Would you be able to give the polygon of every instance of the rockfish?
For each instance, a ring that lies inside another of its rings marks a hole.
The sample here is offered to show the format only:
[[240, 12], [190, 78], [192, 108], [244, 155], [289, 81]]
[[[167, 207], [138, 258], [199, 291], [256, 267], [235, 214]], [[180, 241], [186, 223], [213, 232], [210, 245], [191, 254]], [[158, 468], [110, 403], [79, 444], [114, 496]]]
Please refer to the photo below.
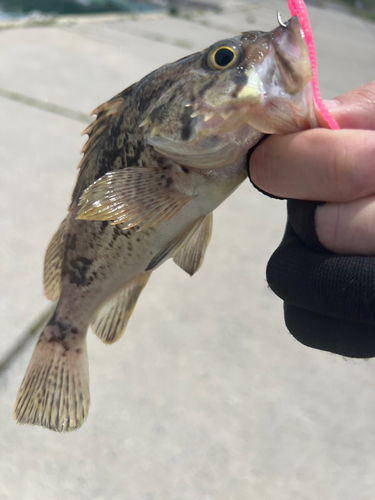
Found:
[[84, 132], [89, 138], [84, 148], [78, 177], [68, 214], [49, 244], [44, 262], [44, 288], [47, 298], [58, 302], [54, 313], [41, 333], [18, 394], [13, 415], [17, 422], [39, 425], [60, 432], [71, 431], [80, 427], [87, 416], [89, 405], [89, 382], [86, 334], [89, 326], [104, 343], [114, 343], [122, 335], [140, 294], [153, 271], [169, 258], [192, 276], [199, 268], [209, 243], [212, 227], [212, 212], [246, 179], [246, 154], [266, 134], [283, 134], [317, 126], [310, 82], [312, 75], [306, 46], [297, 16], [270, 32], [252, 31], [216, 43], [207, 49], [161, 67], [93, 111], [97, 118]]

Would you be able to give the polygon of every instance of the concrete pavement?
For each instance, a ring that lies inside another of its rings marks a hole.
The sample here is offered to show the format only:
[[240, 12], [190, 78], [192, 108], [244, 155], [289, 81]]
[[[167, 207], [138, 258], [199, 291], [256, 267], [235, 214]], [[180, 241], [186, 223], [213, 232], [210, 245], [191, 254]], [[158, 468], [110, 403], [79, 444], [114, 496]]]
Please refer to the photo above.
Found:
[[[0, 435], [0, 500], [245, 500], [373, 500], [375, 493], [375, 394], [374, 361], [354, 361], [303, 347], [288, 334], [283, 323], [281, 302], [266, 286], [264, 271], [269, 256], [280, 241], [285, 223], [284, 203], [263, 197], [246, 183], [215, 212], [213, 237], [203, 267], [192, 279], [170, 261], [154, 274], [140, 299], [124, 337], [115, 346], [106, 346], [90, 333], [89, 352], [92, 402], [89, 418], [80, 431], [61, 436], [39, 428], [16, 426], [11, 416], [14, 399], [33, 349], [32, 342], [1, 374]], [[47, 305], [41, 286], [43, 256], [49, 241], [66, 212], [77, 173], [78, 154], [85, 140], [79, 136], [85, 125], [73, 113], [71, 118], [44, 110], [45, 102], [87, 115], [95, 107], [152, 70], [218, 40], [248, 29], [272, 29], [276, 24], [276, 8], [287, 18], [286, 2], [277, 1], [239, 5], [218, 14], [207, 12], [184, 18], [160, 17], [95, 19], [24, 29], [0, 30], [0, 89], [34, 99], [32, 107], [0, 96], [1, 234], [0, 356], [5, 355], [19, 342], [25, 329]], [[375, 43], [372, 25], [343, 13], [309, 8], [318, 53], [319, 75], [323, 97], [329, 98], [374, 79]]]

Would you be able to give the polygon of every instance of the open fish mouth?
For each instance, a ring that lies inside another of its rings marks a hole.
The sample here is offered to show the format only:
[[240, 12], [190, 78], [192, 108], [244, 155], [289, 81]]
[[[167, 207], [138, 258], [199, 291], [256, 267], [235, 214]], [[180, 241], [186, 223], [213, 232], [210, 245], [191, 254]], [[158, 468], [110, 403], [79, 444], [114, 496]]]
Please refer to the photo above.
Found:
[[[141, 125], [146, 126], [148, 143], [160, 153], [184, 165], [199, 168], [218, 168], [226, 165], [242, 156], [261, 139], [264, 134], [284, 134], [317, 126], [310, 82], [312, 75], [306, 42], [297, 17], [292, 18], [271, 32], [244, 32], [240, 36], [214, 44], [203, 54], [199, 68], [193, 68], [192, 77], [198, 81], [204, 72], [206, 86], [190, 99], [186, 98], [176, 102], [168, 95], [159, 100]], [[214, 59], [221, 50], [226, 58], [233, 51], [236, 65], [229, 64], [221, 71], [218, 62]], [[159, 118], [158, 109], [162, 110], [163, 122]], [[175, 125], [172, 130], [166, 117]]]
[[[194, 106], [191, 118], [198, 118], [196, 126], [196, 137], [203, 137], [213, 133], [220, 134], [238, 129], [246, 123], [257, 128], [264, 133], [284, 133], [309, 128], [316, 125], [313, 107], [313, 100], [309, 85], [312, 75], [306, 42], [297, 17], [293, 17], [284, 26], [280, 26], [268, 34], [261, 33], [245, 32], [239, 38], [244, 55], [239, 69], [244, 69], [242, 75], [245, 80], [245, 84], [233, 92], [231, 98], [214, 106], [206, 101], [202, 100]], [[269, 112], [273, 118], [266, 125], [264, 116]], [[279, 119], [275, 121], [275, 111], [279, 112]], [[284, 129], [280, 124], [280, 117], [285, 122]]]

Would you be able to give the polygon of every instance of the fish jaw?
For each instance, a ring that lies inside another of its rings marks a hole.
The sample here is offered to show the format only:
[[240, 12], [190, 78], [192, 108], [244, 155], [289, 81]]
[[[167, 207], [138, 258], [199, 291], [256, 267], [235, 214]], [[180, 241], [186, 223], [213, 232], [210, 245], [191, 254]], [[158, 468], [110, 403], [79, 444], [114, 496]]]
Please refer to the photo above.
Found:
[[[307, 49], [297, 16], [287, 22], [286, 27], [281, 26], [270, 32], [246, 32], [228, 41], [220, 42], [205, 51], [184, 77], [185, 86], [177, 88], [183, 97], [175, 99], [176, 87], [171, 88], [155, 104], [140, 124], [144, 129], [148, 143], [160, 153], [184, 165], [199, 168], [219, 168], [239, 158], [258, 142], [264, 134], [287, 133], [317, 126], [310, 82], [312, 75]], [[223, 71], [214, 71], [207, 67], [207, 58], [219, 43], [236, 46], [241, 55], [237, 66]], [[197, 88], [194, 94], [185, 89]]]
[[[237, 71], [241, 77], [236, 81], [241, 82], [228, 96], [224, 88], [219, 92], [213, 87], [208, 90], [204, 98], [205, 102], [197, 105], [198, 109], [193, 114], [202, 117], [196, 133], [198, 137], [207, 136], [213, 133], [223, 133], [236, 130], [246, 123], [263, 133], [285, 133], [293, 129], [309, 128], [315, 125], [315, 115], [311, 117], [310, 108], [305, 101], [313, 102], [312, 94], [304, 89], [310, 86], [312, 75], [308, 51], [300, 25], [297, 17], [293, 17], [287, 22], [286, 27], [280, 26], [269, 33], [257, 32], [244, 32], [239, 39], [243, 53], [243, 60]], [[276, 124], [274, 115], [267, 117], [267, 108], [274, 107], [275, 102], [286, 102], [293, 112], [287, 112], [284, 117], [285, 110], [279, 107], [280, 118]], [[279, 126], [282, 119], [287, 124], [283, 127]]]
[[[311, 69], [307, 46], [297, 17], [293, 17], [287, 22], [286, 27], [280, 26], [271, 32], [267, 52], [262, 65], [255, 69], [259, 82], [262, 82], [262, 99], [252, 107], [252, 111], [249, 115], [248, 123], [264, 133], [271, 134], [281, 134], [290, 133], [318, 126], [315, 112], [311, 81], [313, 74]], [[250, 77], [249, 83], [244, 89], [244, 93], [251, 82]]]
[[238, 160], [246, 155], [247, 151], [257, 144], [264, 134], [250, 125], [245, 123], [237, 130], [209, 136], [195, 142], [193, 148], [191, 143], [177, 143], [167, 138], [156, 136], [149, 138], [149, 144], [152, 145], [157, 152], [168, 157], [178, 164], [193, 168], [204, 169], [213, 169], [225, 167], [229, 164]]

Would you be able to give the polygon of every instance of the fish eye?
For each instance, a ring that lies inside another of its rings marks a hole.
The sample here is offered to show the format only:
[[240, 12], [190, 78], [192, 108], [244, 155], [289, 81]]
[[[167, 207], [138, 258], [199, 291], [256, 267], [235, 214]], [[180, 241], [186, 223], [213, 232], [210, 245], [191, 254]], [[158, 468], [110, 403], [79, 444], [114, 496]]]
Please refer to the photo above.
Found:
[[209, 68], [216, 70], [222, 70], [229, 69], [235, 67], [238, 63], [241, 57], [242, 53], [241, 49], [236, 43], [232, 41], [228, 41], [220, 44], [209, 49], [206, 59], [206, 62]]

